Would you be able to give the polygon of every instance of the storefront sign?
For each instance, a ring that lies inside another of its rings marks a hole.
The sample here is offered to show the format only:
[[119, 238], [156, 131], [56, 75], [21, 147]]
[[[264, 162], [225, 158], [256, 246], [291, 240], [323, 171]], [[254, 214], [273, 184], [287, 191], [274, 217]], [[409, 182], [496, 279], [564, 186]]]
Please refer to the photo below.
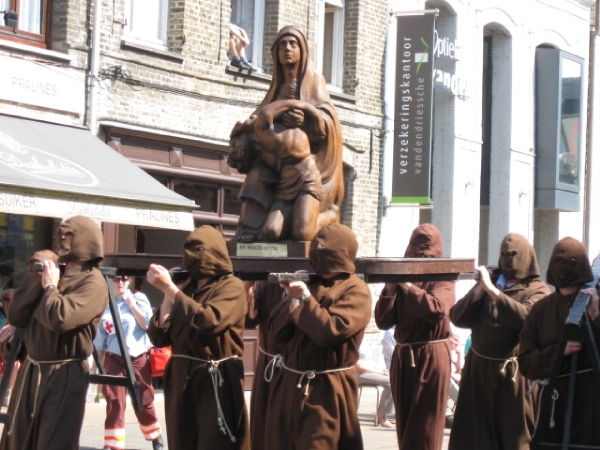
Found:
[[11, 136], [8, 129], [7, 132], [0, 132], [0, 163], [27, 176], [30, 176], [41, 180], [76, 187], [95, 186], [99, 183], [96, 176], [88, 170], [80, 165], [68, 159], [40, 149], [29, 146], [23, 145]]
[[96, 220], [108, 222], [188, 231], [194, 229], [193, 217], [191, 213], [133, 206], [114, 204], [115, 200], [106, 198], [81, 196], [69, 194], [52, 196], [44, 194], [23, 194], [0, 189], [0, 212], [37, 216], [61, 218], [66, 218], [76, 215], [84, 215]]
[[423, 15], [421, 16], [398, 16], [398, 23], [396, 73], [396, 89], [393, 171], [392, 182], [392, 203], [430, 204], [432, 111], [433, 105], [433, 67], [435, 43], [434, 35], [435, 15]]
[[449, 37], [446, 32], [442, 33], [435, 30], [435, 67], [434, 74], [435, 84], [434, 86], [436, 91], [449, 92], [456, 96], [462, 97], [466, 96], [467, 86], [466, 80], [461, 78], [456, 75], [456, 61], [460, 59], [460, 53], [461, 49], [455, 38], [455, 32]]
[[55, 65], [40, 63], [14, 57], [0, 56], [0, 99], [37, 106], [55, 110], [72, 112], [82, 115], [84, 110], [85, 102], [85, 85], [83, 72]]

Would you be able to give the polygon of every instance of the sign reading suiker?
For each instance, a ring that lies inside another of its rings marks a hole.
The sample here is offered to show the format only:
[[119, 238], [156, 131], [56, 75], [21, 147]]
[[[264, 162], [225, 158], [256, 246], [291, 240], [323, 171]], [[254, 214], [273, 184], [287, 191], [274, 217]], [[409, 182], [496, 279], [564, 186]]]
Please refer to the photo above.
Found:
[[430, 204], [432, 111], [433, 107], [433, 76], [435, 16], [430, 15], [420, 16], [398, 16], [396, 75], [396, 90], [393, 169], [392, 184], [392, 203]]

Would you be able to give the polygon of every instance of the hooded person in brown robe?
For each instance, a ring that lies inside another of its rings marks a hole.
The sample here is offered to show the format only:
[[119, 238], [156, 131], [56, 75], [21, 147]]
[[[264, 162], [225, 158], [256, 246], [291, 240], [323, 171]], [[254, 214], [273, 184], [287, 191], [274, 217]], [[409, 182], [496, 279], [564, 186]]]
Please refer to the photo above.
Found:
[[259, 348], [253, 380], [250, 404], [250, 421], [251, 449], [256, 450], [267, 450], [271, 448], [264, 432], [267, 419], [267, 409], [270, 391], [270, 383], [265, 380], [265, 369], [275, 355], [283, 353], [285, 346], [275, 343], [268, 332], [268, 322], [271, 312], [283, 299], [285, 292], [279, 285], [263, 281], [259, 281], [254, 284], [249, 297], [249, 306], [245, 324], [246, 329], [255, 329], [258, 325], [258, 342]]
[[191, 278], [179, 287], [174, 284], [166, 268], [152, 264], [146, 279], [165, 294], [163, 302], [150, 321], [147, 332], [153, 344], [159, 347], [172, 346], [172, 356], [166, 368], [164, 377], [165, 413], [169, 449], [185, 450], [249, 449], [248, 419], [244, 396], [243, 337], [244, 324], [247, 307], [246, 295], [242, 281], [232, 274], [233, 268], [222, 236], [214, 227], [203, 226], [190, 233], [185, 242], [183, 250], [183, 263]]
[[[594, 280], [585, 245], [573, 238], [567, 237], [562, 239], [555, 245], [550, 260], [546, 278], [548, 283], [556, 287], [556, 291], [535, 303], [527, 316], [520, 338], [519, 369], [524, 376], [531, 380], [542, 380], [550, 378], [555, 366], [568, 314], [573, 303], [583, 285]], [[600, 428], [597, 421], [600, 416], [600, 386], [591, 369], [590, 349], [575, 339], [567, 342], [555, 390], [558, 395], [557, 399], [551, 403], [553, 409], [550, 420], [554, 420], [555, 425], [537, 423], [535, 439], [543, 437], [543, 442], [562, 444], [564, 424], [568, 394], [569, 373], [573, 353], [579, 353], [577, 364], [578, 371], [575, 386], [570, 444], [600, 445]], [[596, 347], [600, 349], [600, 318], [598, 314], [598, 295], [595, 288], [581, 290], [592, 297], [588, 310]], [[545, 431], [545, 436], [537, 436], [541, 426]]]
[[358, 246], [355, 234], [346, 225], [332, 224], [320, 229], [310, 245], [309, 259], [314, 271], [321, 277], [320, 281], [309, 286], [302, 282], [292, 282], [284, 286], [287, 296], [273, 310], [268, 325], [270, 335], [275, 342], [285, 346], [283, 354], [273, 359], [272, 364], [280, 369], [273, 371], [265, 431], [268, 448], [293, 450], [320, 449], [361, 450], [363, 445], [357, 410], [358, 380], [355, 365], [359, 358], [359, 348], [371, 313], [371, 296], [367, 285], [356, 276], [354, 263]]
[[[451, 373], [450, 345], [448, 341], [452, 334], [450, 325], [449, 312], [455, 301], [455, 283], [448, 281], [437, 282], [401, 283], [386, 283], [375, 308], [375, 320], [380, 329], [386, 330], [395, 325], [396, 348], [393, 354], [390, 369], [390, 377], [396, 413], [398, 442], [400, 450], [440, 450], [443, 440], [446, 407]], [[443, 257], [443, 243], [439, 230], [431, 224], [421, 224], [413, 232], [404, 257]]]
[[450, 311], [451, 322], [459, 328], [471, 328], [472, 344], [463, 367], [458, 398], [449, 443], [449, 450], [527, 450], [534, 430], [534, 408], [532, 396], [528, 393], [531, 383], [518, 372], [517, 358], [519, 345], [519, 335], [527, 315], [534, 303], [549, 294], [550, 290], [541, 279], [535, 251], [525, 237], [512, 232], [504, 238], [501, 245], [498, 265], [501, 275], [491, 279], [488, 270], [482, 266], [477, 269], [480, 275], [478, 282]]
[[275, 241], [290, 238], [296, 240], [310, 240], [323, 225], [339, 222], [339, 210], [344, 196], [342, 156], [343, 151], [340, 121], [329, 95], [324, 77], [315, 70], [310, 59], [308, 41], [299, 27], [291, 25], [280, 30], [271, 48], [273, 63], [273, 77], [268, 91], [258, 108], [246, 121], [236, 123], [231, 133], [231, 154], [227, 163], [247, 175], [238, 195], [243, 203], [235, 239], [245, 241], [262, 240]]
[[75, 216], [62, 222], [58, 228], [58, 237], [60, 245], [58, 263], [66, 263], [64, 275], [59, 277], [56, 255], [48, 250], [36, 252], [29, 262], [44, 264], [44, 271], [40, 273], [28, 272], [16, 293], [11, 307], [9, 320], [12, 325], [26, 330], [24, 341], [28, 355], [19, 371], [9, 407], [11, 418], [7, 435], [8, 444], [6, 448], [13, 450], [66, 450], [79, 448], [79, 439], [84, 416], [86, 395], [89, 383], [89, 369], [87, 359], [93, 352], [93, 342], [101, 316], [108, 303], [108, 290], [105, 279], [97, 267], [103, 257], [103, 235], [97, 224], [90, 219], [82, 216]]

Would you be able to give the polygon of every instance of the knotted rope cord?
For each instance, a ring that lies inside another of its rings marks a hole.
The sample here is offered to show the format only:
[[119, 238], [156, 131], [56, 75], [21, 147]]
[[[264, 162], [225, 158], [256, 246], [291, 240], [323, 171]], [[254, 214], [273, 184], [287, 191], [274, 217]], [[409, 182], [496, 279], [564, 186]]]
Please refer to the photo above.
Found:
[[[33, 408], [31, 415], [32, 420], [35, 416], [37, 405], [37, 400], [41, 383], [41, 364], [64, 364], [72, 362], [85, 362], [87, 365], [87, 359], [70, 359], [46, 361], [38, 361], [34, 359], [29, 355], [27, 355], [27, 359], [31, 362], [30, 367], [32, 366], [37, 371], [35, 390]], [[12, 415], [11, 425], [7, 435], [12, 435], [14, 430], [15, 418], [21, 402], [25, 383], [22, 382], [17, 393], [17, 397], [15, 409]]]
[[236, 443], [236, 439], [228, 426], [221, 407], [218, 392], [218, 388], [222, 386], [224, 381], [222, 376], [219, 370], [219, 366], [221, 363], [231, 359], [239, 359], [239, 356], [234, 355], [218, 360], [207, 360], [186, 355], [180, 354], [173, 354], [172, 357], [187, 359], [206, 363], [209, 365], [208, 370], [209, 374], [210, 374], [213, 386], [218, 415], [217, 419], [220, 430], [229, 437], [232, 443]]
[[517, 357], [515, 356], [507, 358], [496, 358], [490, 357], [480, 354], [471, 346], [471, 350], [478, 356], [484, 359], [495, 361], [505, 361], [501, 368], [499, 372], [503, 375], [506, 375], [506, 368], [509, 364], [514, 366], [514, 374], [511, 378], [513, 382], [515, 382], [518, 371], [519, 366]]
[[265, 381], [270, 382], [273, 376], [275, 368], [282, 368], [293, 373], [300, 375], [296, 388], [301, 389], [305, 377], [306, 381], [304, 385], [304, 396], [308, 396], [308, 392], [311, 380], [315, 378], [317, 375], [326, 374], [344, 371], [354, 368], [355, 365], [350, 366], [345, 368], [331, 369], [320, 371], [313, 370], [301, 371], [288, 367], [284, 364], [282, 355], [278, 354], [269, 356], [273, 356], [265, 368], [265, 373], [264, 375]]
[[438, 340], [409, 343], [396, 343], [396, 347], [402, 348], [407, 346], [410, 350], [411, 363], [411, 367], [415, 367], [414, 352], [412, 346], [416, 346], [432, 344], [441, 343], [450, 340], [450, 338], [447, 338]]
[[[540, 413], [543, 393], [550, 380], [550, 378], [542, 379], [534, 380], [531, 385], [530, 389], [528, 390], [528, 394], [532, 396], [535, 386], [540, 385], [542, 386], [540, 394], [540, 400], [538, 403], [538, 411], [536, 416], [536, 420], [535, 427], [537, 429]], [[559, 395], [555, 388], [552, 397], [552, 401], [551, 414], [549, 422], [549, 427], [554, 429], [555, 425], [554, 415], [555, 409], [555, 403], [559, 396]], [[576, 374], [580, 374], [592, 371], [594, 369], [588, 368], [576, 372]], [[557, 378], [569, 377], [571, 373], [567, 373], [558, 376]]]

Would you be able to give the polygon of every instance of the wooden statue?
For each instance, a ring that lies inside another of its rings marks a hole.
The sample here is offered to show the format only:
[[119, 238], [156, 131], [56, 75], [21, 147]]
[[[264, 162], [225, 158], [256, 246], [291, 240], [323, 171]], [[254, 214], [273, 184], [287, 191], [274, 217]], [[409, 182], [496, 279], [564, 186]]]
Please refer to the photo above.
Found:
[[297, 241], [310, 241], [320, 228], [330, 223], [339, 223], [340, 206], [344, 196], [341, 125], [327, 89], [324, 77], [315, 71], [309, 57], [307, 41], [303, 32], [296, 26], [287, 26], [281, 29], [271, 49], [274, 67], [272, 81], [266, 96], [255, 112], [245, 122], [237, 122], [231, 133], [228, 165], [247, 175], [239, 194], [243, 204], [234, 240], [245, 242], [262, 241], [274, 242], [289, 239]]

